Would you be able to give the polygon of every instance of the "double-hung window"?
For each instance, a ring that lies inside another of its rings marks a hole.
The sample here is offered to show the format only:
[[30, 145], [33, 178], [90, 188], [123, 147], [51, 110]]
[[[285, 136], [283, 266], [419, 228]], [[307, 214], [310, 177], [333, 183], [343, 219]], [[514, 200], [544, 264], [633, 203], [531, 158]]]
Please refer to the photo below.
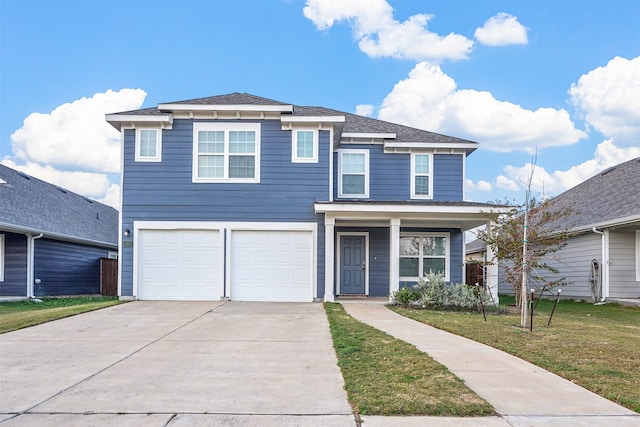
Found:
[[415, 281], [419, 278], [425, 277], [431, 273], [437, 274], [440, 273], [444, 274], [445, 280], [449, 280], [449, 237], [447, 233], [417, 233], [415, 234], [401, 234], [399, 253], [400, 251], [399, 268], [400, 276], [401, 280], [408, 280]]
[[411, 198], [418, 199], [431, 199], [433, 194], [432, 165], [432, 155], [424, 153], [411, 153]]
[[318, 133], [316, 130], [306, 129], [297, 129], [292, 131], [292, 162], [297, 163], [318, 163]]
[[354, 150], [346, 149], [338, 151], [338, 197], [342, 197], [365, 198], [369, 197], [369, 150]]
[[260, 124], [256, 123], [194, 123], [193, 144], [194, 155], [193, 160], [193, 182], [259, 182], [260, 174]]
[[153, 128], [136, 128], [135, 143], [135, 161], [140, 162], [161, 162], [161, 138], [162, 134], [161, 129]]

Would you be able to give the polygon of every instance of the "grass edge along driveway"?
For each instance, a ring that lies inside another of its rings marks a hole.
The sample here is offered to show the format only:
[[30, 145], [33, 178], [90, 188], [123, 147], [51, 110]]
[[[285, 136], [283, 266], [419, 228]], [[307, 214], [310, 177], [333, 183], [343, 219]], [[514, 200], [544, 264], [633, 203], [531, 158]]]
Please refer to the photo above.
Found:
[[541, 300], [535, 311], [533, 332], [519, 327], [519, 312], [509, 305], [514, 303], [513, 297], [500, 296], [501, 309], [511, 308], [512, 314], [489, 314], [485, 323], [481, 314], [458, 312], [406, 309], [395, 306], [387, 307], [402, 315], [438, 328], [488, 345], [504, 351], [554, 373], [627, 408], [640, 413], [640, 320], [640, 307], [622, 306], [609, 303], [597, 306], [591, 303], [563, 300], [557, 305], [550, 326], [546, 326], [554, 301]]
[[481, 416], [496, 415], [493, 407], [477, 395], [445, 367], [411, 345], [354, 319], [345, 312], [340, 303], [325, 303], [325, 310], [329, 320], [332, 337], [350, 403], [356, 413], [362, 415], [430, 415], [453, 416]]
[[36, 302], [31, 300], [9, 301], [4, 301], [0, 302], [0, 333], [4, 333], [79, 314], [119, 304], [125, 302], [117, 299], [117, 297], [62, 297], [60, 298], [41, 298], [42, 302]]

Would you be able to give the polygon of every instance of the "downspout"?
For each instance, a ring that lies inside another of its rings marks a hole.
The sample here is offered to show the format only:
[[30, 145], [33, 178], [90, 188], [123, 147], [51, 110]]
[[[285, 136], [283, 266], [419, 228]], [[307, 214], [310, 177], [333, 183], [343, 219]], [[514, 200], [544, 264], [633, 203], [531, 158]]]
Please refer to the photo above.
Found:
[[601, 274], [602, 277], [601, 282], [601, 296], [600, 303], [604, 303], [608, 296], [609, 286], [609, 267], [608, 262], [607, 237], [607, 233], [597, 230], [595, 226], [591, 229], [595, 233], [601, 235], [601, 255], [602, 259]]
[[27, 268], [27, 298], [34, 298], [34, 279], [35, 281], [34, 272], [34, 268], [35, 240], [39, 239], [43, 237], [43, 233], [38, 234], [40, 235], [34, 236], [28, 233], [27, 236], [28, 258], [27, 259], [28, 263]]

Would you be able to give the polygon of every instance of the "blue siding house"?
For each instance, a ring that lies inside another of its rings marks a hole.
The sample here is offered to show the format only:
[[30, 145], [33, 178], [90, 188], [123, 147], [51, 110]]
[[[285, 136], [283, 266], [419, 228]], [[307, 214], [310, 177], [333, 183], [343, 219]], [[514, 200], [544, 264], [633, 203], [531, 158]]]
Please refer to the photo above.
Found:
[[463, 201], [466, 157], [478, 147], [477, 143], [326, 108], [298, 106], [243, 93], [230, 94], [162, 104], [156, 107], [107, 115], [106, 120], [121, 132], [123, 160], [119, 293], [122, 297], [160, 300], [331, 301], [340, 296], [386, 296], [430, 272], [443, 272], [448, 282], [464, 282], [464, 231], [488, 222], [491, 205]]
[[118, 212], [114, 209], [0, 164], [0, 298], [13, 298], [89, 294], [101, 294], [100, 259], [117, 256]]

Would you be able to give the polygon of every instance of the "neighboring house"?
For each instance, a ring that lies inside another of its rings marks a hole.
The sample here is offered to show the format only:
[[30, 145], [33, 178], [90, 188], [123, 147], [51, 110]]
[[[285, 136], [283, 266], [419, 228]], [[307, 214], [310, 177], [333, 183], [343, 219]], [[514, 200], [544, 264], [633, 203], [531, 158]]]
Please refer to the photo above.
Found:
[[[559, 195], [553, 199], [558, 208], [569, 206], [573, 208], [573, 215], [566, 217], [551, 225], [557, 229], [568, 229], [576, 234], [562, 250], [548, 257], [545, 261], [559, 270], [558, 276], [550, 276], [551, 280], [564, 276], [570, 284], [562, 288], [562, 296], [580, 299], [593, 300], [640, 298], [640, 197], [638, 193], [640, 186], [640, 157], [608, 169]], [[500, 293], [512, 293], [511, 286], [500, 281]]]
[[161, 104], [154, 108], [110, 114], [105, 119], [121, 132], [123, 160], [120, 263], [120, 296], [142, 299], [195, 300], [293, 301], [333, 300], [337, 296], [386, 296], [428, 272], [442, 272], [449, 282], [464, 282], [464, 231], [486, 223], [491, 205], [463, 201], [466, 157], [478, 147], [478, 143], [320, 107], [303, 107], [246, 94], [232, 94]]
[[112, 208], [0, 164], [0, 297], [23, 297], [91, 294], [100, 294], [100, 259], [117, 256], [118, 212]]
[[466, 283], [472, 285], [478, 284], [483, 286], [486, 280], [486, 274], [485, 270], [487, 263], [487, 254], [486, 245], [481, 239], [476, 239], [466, 244], [465, 252], [466, 274]]

